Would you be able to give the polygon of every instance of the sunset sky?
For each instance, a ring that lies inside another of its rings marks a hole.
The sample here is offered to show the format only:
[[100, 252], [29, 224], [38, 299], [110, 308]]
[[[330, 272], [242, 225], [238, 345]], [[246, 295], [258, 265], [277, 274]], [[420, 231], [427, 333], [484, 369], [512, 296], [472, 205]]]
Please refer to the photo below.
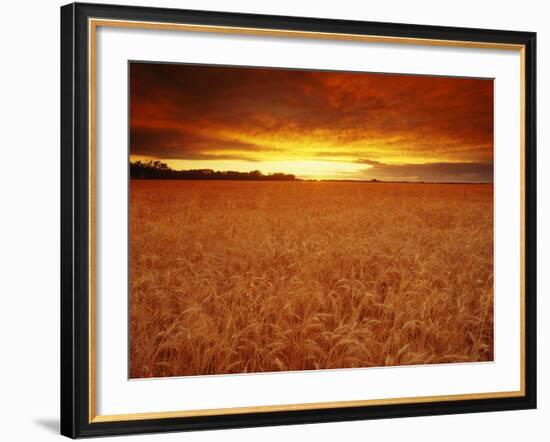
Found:
[[130, 160], [161, 160], [174, 169], [203, 169], [292, 173], [303, 179], [335, 179], [454, 182], [493, 182], [493, 80], [401, 75], [167, 64], [134, 63], [130, 63]]

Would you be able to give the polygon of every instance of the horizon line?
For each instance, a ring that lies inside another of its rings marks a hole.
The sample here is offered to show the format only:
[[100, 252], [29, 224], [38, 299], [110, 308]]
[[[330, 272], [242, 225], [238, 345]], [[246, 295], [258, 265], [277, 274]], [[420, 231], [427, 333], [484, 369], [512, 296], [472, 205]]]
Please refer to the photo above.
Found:
[[[494, 181], [454, 181], [406, 180], [385, 180], [381, 178], [358, 179], [334, 178], [302, 178], [293, 173], [279, 172], [271, 172], [265, 175], [260, 169], [253, 169], [244, 172], [230, 169], [226, 170], [217, 170], [209, 168], [181, 169], [173, 169], [161, 160], [151, 160], [144, 162], [140, 160], [134, 161], [129, 160], [129, 166], [135, 165], [139, 165], [156, 170], [160, 173], [167, 173], [174, 172], [178, 173], [208, 171], [217, 174], [227, 174], [232, 173], [245, 176], [250, 175], [255, 172], [259, 172], [260, 176], [254, 179], [248, 179], [227, 177], [219, 178], [209, 178], [203, 177], [199, 178], [185, 177], [162, 177], [156, 176], [142, 177], [130, 176], [129, 179], [142, 180], [181, 180], [196, 181], [201, 180], [216, 181], [270, 181], [270, 177], [279, 176], [293, 177], [274, 181], [298, 181], [321, 182], [348, 182], [371, 183], [396, 183], [421, 184], [494, 184]], [[165, 167], [157, 167], [161, 165]]]
[[[298, 177], [292, 180], [272, 180], [252, 179], [220, 178], [216, 179], [200, 178], [164, 178], [148, 177], [146, 178], [130, 177], [130, 180], [141, 181], [212, 181], [253, 181], [286, 182], [338, 182], [361, 183], [368, 183], [375, 184], [379, 183], [384, 184], [447, 184], [451, 185], [455, 184], [472, 185], [493, 185], [495, 182], [488, 182], [478, 181], [474, 182], [462, 181], [404, 181], [373, 179], [364, 180], [340, 179], [321, 179], [299, 178]], [[269, 177], [269, 175], [264, 176]]]

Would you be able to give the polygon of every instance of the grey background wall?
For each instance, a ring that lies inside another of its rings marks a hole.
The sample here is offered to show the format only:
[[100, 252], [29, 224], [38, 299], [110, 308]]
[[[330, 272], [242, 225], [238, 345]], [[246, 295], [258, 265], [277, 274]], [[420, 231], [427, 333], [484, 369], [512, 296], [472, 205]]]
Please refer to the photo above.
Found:
[[[2, 163], [0, 167], [0, 359], [0, 439], [8, 441], [26, 440], [33, 441], [58, 439], [58, 406], [59, 240], [59, 8], [64, 2], [54, 0], [6, 2], [2, 4], [0, 30], [0, 149]], [[281, 0], [268, 2], [245, 0], [119, 1], [126, 4], [288, 15], [538, 31], [538, 42], [539, 232], [539, 410], [529, 411], [359, 422], [132, 437], [125, 440], [247, 441], [266, 440], [412, 440], [433, 441], [496, 440], [547, 440], [550, 429], [550, 387], [544, 372], [548, 370], [550, 323], [543, 318], [550, 308], [544, 265], [550, 250], [550, 243], [542, 225], [550, 220], [550, 209], [544, 198], [550, 184], [543, 167], [549, 163], [547, 126], [548, 120], [549, 86], [550, 13], [546, 2], [526, 1], [521, 2], [465, 0], [450, 2], [419, 0], [387, 0], [382, 2]]]

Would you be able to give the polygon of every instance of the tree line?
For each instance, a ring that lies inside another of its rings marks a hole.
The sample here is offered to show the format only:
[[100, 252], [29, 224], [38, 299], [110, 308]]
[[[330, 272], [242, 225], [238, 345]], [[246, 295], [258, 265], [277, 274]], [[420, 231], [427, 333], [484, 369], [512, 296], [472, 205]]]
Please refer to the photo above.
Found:
[[298, 181], [294, 174], [276, 173], [265, 175], [259, 170], [255, 170], [247, 172], [227, 171], [216, 171], [208, 169], [174, 170], [165, 163], [157, 160], [145, 162], [139, 161], [130, 162], [130, 179], [174, 179], [197, 180], [225, 180], [274, 181]]

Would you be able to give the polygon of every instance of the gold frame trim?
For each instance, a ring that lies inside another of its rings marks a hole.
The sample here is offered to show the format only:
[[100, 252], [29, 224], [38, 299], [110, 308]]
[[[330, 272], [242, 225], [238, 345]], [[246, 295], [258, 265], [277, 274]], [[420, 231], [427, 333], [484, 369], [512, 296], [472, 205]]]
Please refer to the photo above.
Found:
[[[449, 401], [489, 399], [520, 397], [525, 396], [526, 389], [525, 380], [525, 241], [525, 61], [525, 45], [466, 41], [381, 36], [255, 28], [133, 21], [88, 18], [89, 52], [88, 64], [89, 68], [89, 187], [90, 191], [89, 204], [89, 389], [89, 423], [93, 423], [155, 419], [243, 414], [250, 413], [305, 410], [318, 410], [332, 408], [357, 407]], [[520, 301], [520, 390], [516, 391], [477, 393], [344, 401], [224, 408], [104, 415], [96, 415], [96, 288], [95, 284], [96, 264], [95, 232], [96, 182], [96, 166], [95, 161], [96, 135], [96, 32], [99, 26], [107, 27], [231, 34], [354, 41], [362, 42], [490, 49], [520, 51], [520, 129], [521, 205], [520, 276], [521, 280]]]

